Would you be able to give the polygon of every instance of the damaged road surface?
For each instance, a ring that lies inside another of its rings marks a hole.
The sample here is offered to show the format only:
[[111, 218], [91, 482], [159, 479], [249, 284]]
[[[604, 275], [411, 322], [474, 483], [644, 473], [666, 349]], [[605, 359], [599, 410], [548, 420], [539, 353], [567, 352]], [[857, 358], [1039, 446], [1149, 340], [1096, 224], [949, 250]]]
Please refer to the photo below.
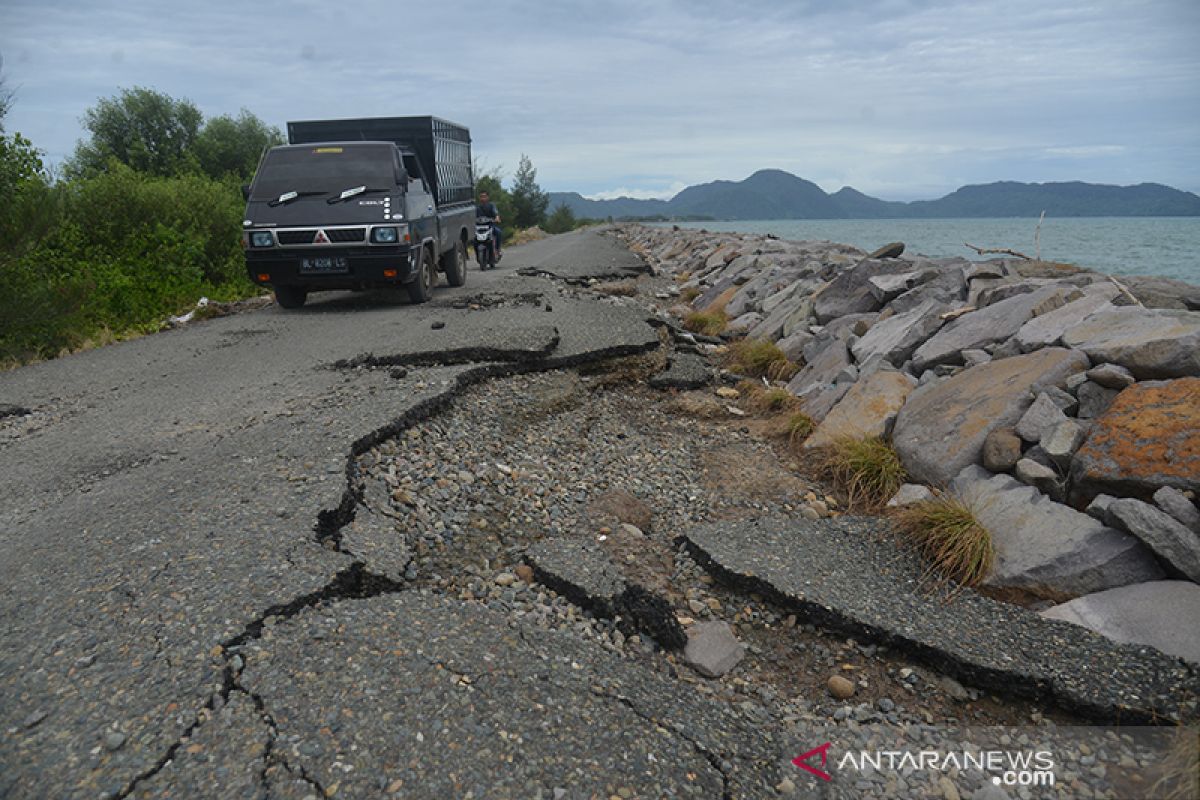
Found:
[[[329, 294], [296, 313], [267, 308], [4, 373], [0, 396], [30, 413], [5, 415], [0, 466], [0, 619], [0, 796], [11, 798], [322, 796], [373, 796], [398, 779], [408, 796], [419, 796], [420, 774], [444, 790], [433, 795], [528, 793], [532, 787], [597, 787], [651, 773], [665, 793], [715, 796], [758, 760], [733, 726], [689, 738], [672, 730], [672, 718], [725, 713], [699, 699], [669, 707], [660, 679], [635, 665], [610, 664], [601, 680], [572, 647], [463, 609], [458, 600], [405, 594], [403, 552], [342, 533], [358, 517], [357, 455], [437, 411], [468, 385], [513, 372], [558, 369], [658, 348], [658, 335], [637, 310], [562, 294], [555, 282], [472, 270], [466, 288], [437, 290], [432, 303], [415, 307], [383, 294]], [[509, 253], [504, 267], [640, 265], [623, 247], [597, 234], [550, 238]], [[619, 716], [625, 735], [589, 742], [592, 719]], [[518, 743], [545, 739], [512, 768]], [[339, 737], [353, 758], [339, 766], [323, 756], [341, 751]], [[354, 760], [372, 755], [379, 770], [354, 772]], [[485, 290], [500, 301], [481, 306], [466, 300]], [[455, 720], [453, 706], [461, 701], [479, 707]]]
[[[0, 375], [0, 798], [537, 798], [976, 797], [991, 786], [989, 776], [863, 771], [824, 782], [792, 761], [800, 754], [894, 746], [950, 747], [964, 724], [1067, 730], [1082, 719], [1195, 718], [1195, 672], [1165, 658], [1143, 658], [1125, 680], [1105, 684], [1093, 676], [1142, 655], [1014, 610], [1006, 616], [972, 593], [946, 600], [918, 590], [919, 568], [883, 547], [887, 521], [873, 518], [795, 522], [803, 502], [837, 503], [723, 402], [706, 412], [717, 372], [695, 344], [642, 301], [680, 292], [605, 233], [582, 231], [509, 250], [503, 267], [414, 307], [385, 294], [330, 294], [292, 313], [272, 308], [214, 320]], [[1118, 742], [1090, 770], [1077, 747], [1063, 776], [1098, 797], [1135, 796], [1115, 785], [1116, 764], [1145, 754]], [[1016, 641], [993, 653], [996, 621], [1049, 638], [1037, 648]]]

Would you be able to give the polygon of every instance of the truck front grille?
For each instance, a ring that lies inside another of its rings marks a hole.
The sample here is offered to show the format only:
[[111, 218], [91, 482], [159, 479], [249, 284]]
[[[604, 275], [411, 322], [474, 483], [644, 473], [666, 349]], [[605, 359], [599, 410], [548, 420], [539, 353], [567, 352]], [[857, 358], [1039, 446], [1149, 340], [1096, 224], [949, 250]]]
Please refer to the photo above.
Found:
[[[281, 230], [276, 233], [279, 244], [283, 246], [312, 245], [319, 229], [290, 230]], [[366, 235], [366, 228], [362, 227], [352, 228], [330, 228], [324, 229], [326, 236], [331, 243], [351, 243], [364, 242]]]

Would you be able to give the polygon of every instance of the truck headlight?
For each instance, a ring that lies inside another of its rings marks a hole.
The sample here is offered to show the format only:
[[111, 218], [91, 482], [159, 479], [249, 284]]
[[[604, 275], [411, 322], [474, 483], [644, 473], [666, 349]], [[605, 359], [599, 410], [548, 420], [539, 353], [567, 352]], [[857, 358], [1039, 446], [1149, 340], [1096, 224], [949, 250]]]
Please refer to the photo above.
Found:
[[254, 231], [249, 234], [251, 247], [259, 248], [272, 247], [274, 244], [274, 237], [271, 231]]
[[398, 242], [398, 231], [397, 227], [391, 226], [372, 228], [371, 239], [372, 242], [382, 244], [393, 244]]

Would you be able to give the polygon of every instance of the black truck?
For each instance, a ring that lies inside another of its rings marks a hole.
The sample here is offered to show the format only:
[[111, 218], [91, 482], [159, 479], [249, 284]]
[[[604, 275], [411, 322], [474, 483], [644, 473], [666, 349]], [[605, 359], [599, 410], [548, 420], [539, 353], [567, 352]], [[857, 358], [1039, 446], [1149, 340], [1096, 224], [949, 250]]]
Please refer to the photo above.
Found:
[[243, 223], [243, 243], [250, 280], [272, 287], [280, 307], [302, 307], [310, 291], [405, 286], [413, 303], [428, 301], [440, 271], [452, 287], [465, 284], [467, 248], [475, 220], [470, 134], [466, 128], [433, 116], [288, 122], [288, 144], [266, 150], [252, 182], [245, 190], [247, 205]]

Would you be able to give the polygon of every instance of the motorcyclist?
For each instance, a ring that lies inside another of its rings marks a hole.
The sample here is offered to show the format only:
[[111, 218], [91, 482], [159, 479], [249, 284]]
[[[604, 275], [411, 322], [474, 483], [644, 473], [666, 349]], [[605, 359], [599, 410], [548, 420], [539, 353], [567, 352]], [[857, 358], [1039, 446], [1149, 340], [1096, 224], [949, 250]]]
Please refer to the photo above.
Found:
[[502, 242], [501, 217], [495, 204], [491, 202], [488, 191], [481, 191], [476, 209], [476, 217], [488, 217], [492, 222], [492, 230], [496, 253], [496, 261], [500, 262], [502, 255], [501, 250]]

